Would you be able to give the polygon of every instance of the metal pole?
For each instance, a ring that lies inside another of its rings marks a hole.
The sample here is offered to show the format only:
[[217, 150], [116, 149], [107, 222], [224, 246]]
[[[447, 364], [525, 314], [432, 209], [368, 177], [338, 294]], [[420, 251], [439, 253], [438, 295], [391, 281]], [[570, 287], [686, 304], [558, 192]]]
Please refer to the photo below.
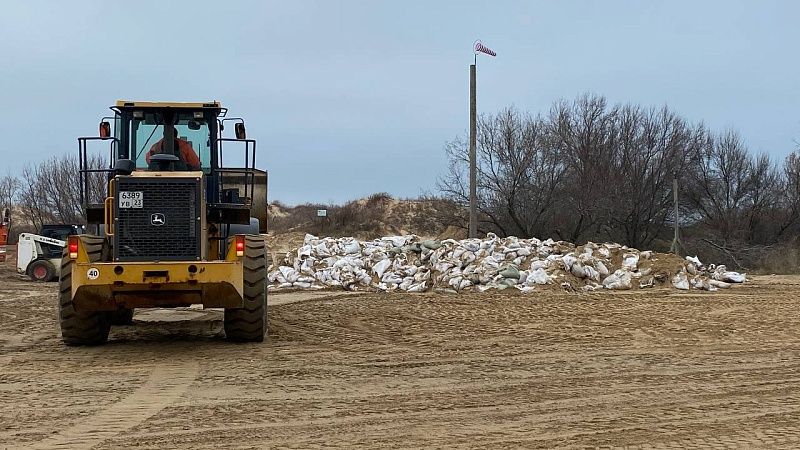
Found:
[[473, 238], [477, 237], [477, 175], [476, 150], [476, 133], [477, 129], [476, 120], [476, 63], [470, 66], [470, 145], [469, 151], [470, 167], [470, 196], [469, 219], [469, 237]]

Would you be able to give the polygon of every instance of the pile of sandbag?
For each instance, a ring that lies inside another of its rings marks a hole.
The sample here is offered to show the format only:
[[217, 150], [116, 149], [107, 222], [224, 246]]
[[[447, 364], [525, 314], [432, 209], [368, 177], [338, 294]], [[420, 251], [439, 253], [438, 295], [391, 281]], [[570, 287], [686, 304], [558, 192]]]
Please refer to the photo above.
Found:
[[387, 237], [364, 242], [353, 238], [320, 238], [307, 234], [303, 245], [272, 265], [268, 276], [271, 289], [301, 288], [308, 289], [338, 288], [357, 290], [422, 292], [432, 289], [452, 291], [514, 288], [526, 293], [550, 285], [570, 290], [624, 289], [641, 289], [669, 283], [676, 288], [714, 290], [745, 281], [745, 275], [729, 271], [724, 266], [704, 265], [696, 257], [683, 260], [676, 256], [639, 250], [612, 243], [597, 244], [590, 242], [581, 246], [561, 241], [532, 239], [500, 238], [490, 233], [484, 239], [444, 240], [424, 240], [412, 235]]

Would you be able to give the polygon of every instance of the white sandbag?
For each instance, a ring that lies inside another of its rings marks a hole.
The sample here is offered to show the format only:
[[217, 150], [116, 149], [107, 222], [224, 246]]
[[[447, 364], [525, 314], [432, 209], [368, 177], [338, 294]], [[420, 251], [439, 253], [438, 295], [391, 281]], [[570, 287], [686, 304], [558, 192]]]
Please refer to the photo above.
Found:
[[717, 289], [716, 287], [711, 285], [708, 279], [700, 276], [694, 276], [690, 281], [690, 285], [696, 289], [701, 290], [712, 291], [716, 291]]
[[448, 281], [448, 285], [449, 285], [455, 289], [458, 290], [460, 285], [463, 278], [459, 276], [451, 277]]
[[384, 274], [384, 275], [381, 279], [382, 282], [389, 284], [401, 284], [405, 277], [402, 276], [393, 272], [388, 272]]
[[708, 281], [711, 286], [714, 286], [718, 288], [725, 289], [730, 288], [731, 284], [726, 282], [713, 279], [709, 279]]
[[313, 276], [315, 274], [314, 265], [315, 261], [316, 263], [316, 258], [312, 257], [308, 257], [301, 262], [300, 272], [307, 275]]
[[636, 271], [638, 267], [639, 255], [634, 253], [627, 253], [623, 255], [622, 268], [631, 271]]
[[746, 281], [746, 274], [744, 274], [732, 271], [727, 271], [726, 265], [718, 265], [715, 269], [711, 276], [714, 279], [720, 281], [732, 283], [742, 283]]
[[288, 283], [292, 283], [296, 282], [300, 275], [293, 267], [282, 266], [278, 268], [278, 269], [283, 277]]
[[372, 268], [373, 272], [379, 277], [377, 278], [382, 278], [387, 269], [391, 266], [391, 262], [388, 258], [380, 261], [373, 265]]
[[425, 283], [415, 283], [417, 284], [412, 284], [407, 290], [407, 292], [424, 292], [427, 288]]
[[361, 252], [361, 248], [358, 242], [354, 240], [345, 244], [343, 249], [345, 254], [357, 254]]
[[586, 273], [584, 269], [584, 266], [579, 262], [577, 262], [571, 265], [570, 271], [572, 275], [578, 278], [586, 278]]
[[423, 268], [419, 270], [414, 274], [414, 278], [415, 282], [419, 283], [423, 283], [429, 280], [431, 276], [431, 271]]
[[274, 271], [269, 272], [267, 278], [269, 283], [274, 283], [276, 282], [279, 275], [281, 275], [280, 271], [276, 270], [272, 270]]
[[519, 279], [520, 277], [520, 273], [518, 268], [512, 265], [511, 265], [502, 269], [498, 274], [504, 278], [514, 278]]
[[471, 263], [476, 260], [476, 258], [475, 254], [471, 251], [466, 251], [461, 255], [460, 260], [462, 264], [467, 264]]
[[424, 247], [428, 249], [435, 250], [439, 249], [442, 245], [441, 242], [440, 242], [433, 240], [425, 240], [420, 244]]
[[583, 267], [583, 271], [586, 279], [588, 279], [596, 281], [600, 281], [601, 276], [599, 272], [593, 267], [588, 265], [584, 266]]
[[380, 240], [390, 243], [393, 247], [401, 247], [405, 245], [408, 240], [408, 237], [404, 236], [390, 236], [386, 237], [384, 237]]
[[632, 278], [630, 272], [621, 269], [616, 271], [612, 274], [605, 278], [602, 283], [606, 289], [619, 290], [624, 290], [631, 289], [632, 285]]
[[685, 259], [687, 261], [690, 263], [694, 264], [696, 267], [700, 267], [703, 265], [697, 256], [691, 257], [693, 256], [686, 256]]
[[678, 272], [672, 279], [672, 285], [676, 288], [682, 290], [689, 290], [689, 281], [686, 272]]
[[595, 262], [594, 267], [601, 277], [605, 277], [609, 275], [611, 273], [610, 272], [606, 266], [602, 261], [598, 260], [596, 261]]
[[331, 254], [326, 244], [324, 243], [319, 243], [312, 247], [313, 248], [313, 252], [318, 256], [326, 257], [327, 256], [331, 256]]
[[531, 270], [544, 269], [548, 268], [550, 265], [550, 261], [545, 259], [546, 260], [535, 260], [531, 262], [530, 268]]
[[567, 254], [562, 257], [561, 261], [564, 267], [565, 272], [566, 271], [570, 271], [572, 266], [579, 260], [572, 254]]
[[402, 282], [398, 285], [398, 289], [403, 290], [408, 290], [408, 289], [414, 282], [414, 281], [413, 277], [407, 277], [402, 280]]
[[550, 283], [550, 278], [544, 269], [540, 268], [531, 271], [528, 275], [524, 282], [525, 286], [531, 286], [535, 284], [538, 284], [542, 285]]

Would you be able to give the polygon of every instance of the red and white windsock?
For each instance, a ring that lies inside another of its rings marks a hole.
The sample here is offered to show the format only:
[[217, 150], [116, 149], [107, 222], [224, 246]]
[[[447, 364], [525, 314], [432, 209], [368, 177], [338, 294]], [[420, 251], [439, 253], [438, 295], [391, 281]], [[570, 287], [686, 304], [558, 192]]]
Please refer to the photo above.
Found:
[[495, 57], [496, 53], [487, 47], [483, 45], [480, 41], [475, 42], [474, 50], [476, 53], [481, 52], [489, 55]]

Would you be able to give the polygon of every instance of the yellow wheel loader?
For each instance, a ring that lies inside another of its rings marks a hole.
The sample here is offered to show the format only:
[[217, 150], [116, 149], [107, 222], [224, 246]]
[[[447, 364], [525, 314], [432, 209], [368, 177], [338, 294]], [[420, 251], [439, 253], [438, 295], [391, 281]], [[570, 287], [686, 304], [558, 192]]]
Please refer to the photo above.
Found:
[[[119, 101], [111, 109], [115, 114], [100, 121], [99, 136], [79, 138], [81, 200], [89, 227], [97, 230], [96, 235], [69, 236], [61, 262], [59, 310], [62, 339], [68, 345], [99, 345], [107, 341], [111, 325], [130, 323], [135, 308], [176, 307], [200, 304], [204, 307], [224, 308], [224, 329], [227, 339], [235, 341], [262, 341], [267, 331], [267, 266], [265, 241], [259, 235], [266, 227], [266, 172], [255, 168], [256, 141], [246, 138], [244, 122], [241, 118], [226, 118], [227, 109], [216, 102], [184, 103]], [[110, 167], [98, 169], [92, 166], [87, 147], [97, 141], [110, 147]], [[233, 122], [236, 137], [222, 137], [225, 125]], [[235, 161], [234, 166], [225, 165], [222, 161]]]

